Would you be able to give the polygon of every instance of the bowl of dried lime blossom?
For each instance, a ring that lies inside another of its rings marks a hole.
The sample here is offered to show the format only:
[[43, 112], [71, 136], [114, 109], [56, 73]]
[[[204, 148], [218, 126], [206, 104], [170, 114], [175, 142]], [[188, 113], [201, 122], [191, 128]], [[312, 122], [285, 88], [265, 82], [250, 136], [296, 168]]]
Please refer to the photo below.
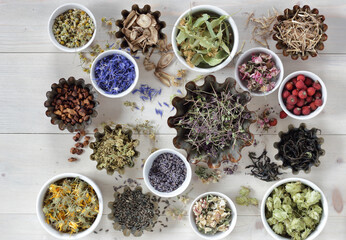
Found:
[[237, 27], [234, 21], [226, 11], [217, 7], [208, 5], [200, 5], [187, 10], [180, 16], [173, 27], [172, 38], [172, 44], [173, 50], [180, 62], [188, 68], [197, 72], [208, 73], [216, 71], [221, 69], [231, 62], [237, 51], [239, 42], [239, 36]]
[[328, 216], [328, 204], [325, 196], [320, 188], [310, 181], [302, 178], [288, 178], [278, 182], [268, 189], [263, 198], [261, 206], [261, 218], [264, 226], [267, 231], [274, 239], [281, 240], [292, 239], [297, 240], [301, 240], [305, 239], [310, 240], [315, 239], [322, 231], [326, 224]]
[[237, 220], [237, 213], [236, 208], [233, 202], [229, 197], [224, 194], [217, 192], [207, 192], [199, 196], [193, 201], [191, 205], [189, 214], [190, 216], [189, 220], [193, 230], [196, 234], [205, 239], [210, 239], [215, 240], [224, 238], [230, 234], [234, 228]]
[[48, 30], [50, 39], [53, 44], [59, 49], [66, 52], [79, 52], [85, 50], [92, 43], [95, 38], [96, 34], [96, 20], [94, 16], [90, 10], [84, 6], [80, 4], [72, 3], [68, 3], [60, 6], [53, 12], [49, 19], [48, 26]]
[[124, 129], [122, 125], [118, 124], [113, 128], [108, 125], [104, 126], [104, 133], [96, 132], [94, 136], [96, 140], [95, 142], [91, 142], [89, 146], [94, 152], [90, 155], [90, 159], [97, 162], [96, 168], [99, 170], [106, 169], [108, 175], [112, 175], [116, 170], [119, 174], [123, 174], [125, 170], [125, 167], [134, 167], [134, 158], [139, 157], [139, 152], [137, 152], [135, 148], [138, 146], [139, 142], [138, 140], [132, 138], [132, 131], [128, 129]]
[[103, 209], [103, 201], [101, 192], [97, 185], [88, 177], [74, 173], [66, 173], [55, 176], [46, 182], [41, 189], [38, 196], [36, 205], [38, 218], [40, 223], [47, 232], [56, 238], [61, 239], [76, 239], [84, 237], [93, 232], [101, 220]]

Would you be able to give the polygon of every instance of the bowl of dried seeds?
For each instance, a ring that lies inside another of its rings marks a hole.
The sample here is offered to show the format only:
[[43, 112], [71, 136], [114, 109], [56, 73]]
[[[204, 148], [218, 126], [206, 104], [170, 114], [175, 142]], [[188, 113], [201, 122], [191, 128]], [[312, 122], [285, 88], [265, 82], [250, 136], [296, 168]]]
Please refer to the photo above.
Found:
[[155, 225], [159, 216], [159, 212], [158, 205], [156, 198], [149, 193], [143, 193], [141, 187], [139, 186], [132, 190], [129, 186], [125, 186], [122, 192], [116, 191], [114, 194], [114, 201], [108, 203], [108, 207], [111, 209], [111, 213], [108, 216], [109, 219], [113, 221], [113, 228], [118, 231], [122, 231], [125, 236], [130, 236], [131, 234], [136, 237], [140, 236], [146, 231], [151, 231]]
[[186, 67], [194, 71], [205, 73], [215, 72], [223, 68], [231, 62], [237, 51], [239, 42], [239, 35], [237, 27], [232, 17], [224, 10], [215, 6], [207, 5], [200, 5], [186, 10], [177, 20], [173, 28], [171, 41], [174, 53], [180, 62]]
[[103, 200], [101, 191], [94, 181], [84, 175], [73, 173], [64, 173], [53, 177], [46, 182], [41, 189], [37, 197], [36, 208], [38, 219], [43, 228], [50, 234], [56, 238], [61, 239], [78, 239], [84, 237], [93, 232], [101, 220], [103, 209]]
[[66, 129], [70, 132], [74, 132], [76, 130], [83, 130], [86, 126], [91, 124], [93, 118], [95, 118], [98, 114], [96, 110], [95, 110], [99, 103], [96, 99], [97, 95], [91, 84], [85, 84], [84, 79], [75, 79], [73, 76], [67, 79], [61, 78], [58, 83], [51, 84], [51, 91], [46, 92], [47, 99], [44, 103], [44, 105], [47, 109], [46, 116], [51, 118], [51, 123], [58, 126], [61, 131]]
[[59, 49], [66, 52], [79, 52], [87, 48], [93, 41], [95, 39], [97, 26], [96, 25], [96, 20], [94, 16], [90, 10], [84, 6], [80, 4], [74, 3], [68, 3], [60, 6], [52, 13], [49, 19], [48, 24], [48, 30], [50, 39], [53, 44]]
[[126, 167], [133, 167], [135, 163], [134, 164], [134, 159], [139, 156], [139, 152], [134, 149], [138, 146], [139, 142], [138, 140], [132, 138], [132, 131], [123, 127], [122, 125], [118, 124], [114, 128], [108, 125], [104, 126], [104, 130], [103, 133], [97, 132], [94, 134], [95, 142], [91, 142], [89, 146], [94, 152], [90, 155], [90, 159], [97, 162], [96, 168], [99, 170], [105, 169], [110, 176], [116, 171], [120, 174], [124, 173]]
[[183, 155], [177, 151], [172, 149], [161, 149], [154, 152], [149, 156], [145, 162], [143, 169], [143, 173], [144, 181], [149, 190], [155, 194], [161, 197], [174, 197], [179, 195], [185, 191], [189, 185], [191, 180], [192, 174], [191, 167], [189, 163]]

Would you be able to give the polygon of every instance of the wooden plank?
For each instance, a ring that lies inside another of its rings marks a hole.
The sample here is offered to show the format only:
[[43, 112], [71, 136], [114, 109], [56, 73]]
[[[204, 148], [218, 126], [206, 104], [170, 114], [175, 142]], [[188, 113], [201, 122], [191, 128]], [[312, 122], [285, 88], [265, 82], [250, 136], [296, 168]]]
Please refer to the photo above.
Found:
[[[22, 240], [24, 235], [27, 239], [36, 240], [47, 239], [45, 240], [55, 239], [46, 233], [39, 223], [35, 214], [0, 214], [0, 231], [1, 229], [3, 239]], [[256, 240], [271, 239], [270, 235], [265, 230], [261, 221], [260, 216], [238, 216], [237, 222], [235, 228], [228, 237], [237, 240], [243, 240], [244, 238], [250, 240]], [[193, 232], [187, 219], [187, 217], [180, 221], [169, 220], [167, 228], [163, 228], [161, 233], [158, 225], [153, 232], [145, 232], [141, 237], [142, 240], [161, 239], [172, 239], [172, 235], [176, 239], [190, 240], [197, 239], [197, 235]], [[330, 217], [325, 228], [316, 240], [333, 239], [345, 239], [344, 227], [346, 223], [346, 217]], [[111, 240], [125, 239], [122, 233], [113, 229], [111, 221], [104, 215], [100, 223], [96, 229], [97, 234], [93, 233], [82, 239], [96, 240], [101, 239], [113, 239]], [[132, 240], [139, 239], [132, 236], [130, 237], [126, 237], [126, 239]]]
[[[43, 105], [46, 98], [45, 93], [50, 89], [50, 85], [63, 77], [75, 76], [77, 78], [81, 77], [90, 82], [89, 76], [81, 71], [77, 54], [54, 53], [34, 54], [8, 54], [2, 53], [0, 59], [0, 70], [3, 79], [0, 83], [1, 94], [0, 103], [4, 114], [0, 114], [0, 133], [62, 133], [57, 126], [50, 125], [50, 120], [45, 115], [46, 110]], [[142, 59], [138, 59], [140, 70], [140, 79], [138, 85], [146, 83], [157, 89], [162, 88], [163, 93], [152, 102], [142, 102], [138, 95], [129, 95], [120, 99], [110, 99], [99, 95], [100, 106], [97, 110], [99, 115], [93, 123], [90, 129], [94, 128], [104, 121], [111, 120], [122, 123], [135, 123], [139, 118], [140, 122], [145, 119], [155, 122], [158, 126], [159, 132], [163, 134], [172, 134], [176, 132], [167, 126], [166, 119], [174, 114], [175, 110], [171, 112], [170, 108], [159, 106], [157, 101], [170, 103], [171, 97], [178, 92], [176, 87], [168, 88], [159, 82], [151, 72], [144, 71]], [[298, 70], [309, 70], [320, 76], [324, 81], [329, 93], [326, 107], [319, 116], [306, 122], [309, 126], [317, 127], [327, 134], [345, 134], [346, 132], [344, 93], [346, 88], [346, 82], [342, 77], [344, 73], [343, 63], [346, 62], [346, 55], [323, 55], [317, 58], [315, 63], [309, 62], [295, 63], [283, 57], [285, 75]], [[267, 97], [256, 97], [249, 103], [249, 109], [256, 110], [261, 106], [268, 104], [278, 112], [280, 111], [277, 98], [277, 91]], [[221, 83], [227, 77], [234, 77], [234, 67], [230, 66], [214, 74]], [[288, 118], [278, 123], [277, 131], [286, 130], [289, 123], [297, 125], [301, 122]], [[139, 107], [144, 106], [143, 112], [137, 110], [133, 111], [123, 106], [124, 101], [136, 101]], [[176, 60], [166, 71], [172, 74], [176, 74], [177, 70], [184, 67]], [[164, 110], [163, 118], [155, 114], [155, 108], [159, 108]], [[198, 74], [189, 71], [187, 81], [195, 78]], [[262, 134], [253, 123], [252, 132]], [[185, 93], [184, 87], [180, 87], [181, 90]], [[333, 120], [330, 125], [331, 115]], [[203, 84], [202, 80], [197, 84]]]
[[[6, 0], [1, 2], [0, 15], [0, 52], [60, 52], [51, 43], [48, 37], [47, 24], [50, 15], [58, 6], [66, 2], [65, 0], [53, 1], [46, 0], [42, 1], [32, 1], [18, 0], [16, 1]], [[246, 46], [250, 48], [258, 45], [250, 41], [252, 28], [245, 29], [247, 16], [246, 12], [255, 12], [257, 17], [264, 15], [274, 7], [281, 13], [287, 8], [292, 8], [296, 1], [276, 2], [268, 0], [257, 1], [249, 0], [224, 1], [218, 0], [211, 3], [225, 10], [233, 16], [239, 30], [240, 41], [247, 41]], [[331, 6], [328, 1], [320, 0], [308, 0], [303, 3], [319, 9], [321, 13], [325, 15], [329, 28], [327, 32], [329, 39], [326, 43], [325, 49], [322, 53], [346, 53], [346, 45], [343, 44], [344, 38], [344, 27], [346, 6], [343, 0], [335, 0]], [[94, 13], [98, 25], [96, 41], [101, 41], [109, 39], [107, 32], [101, 25], [101, 18], [104, 17], [119, 19], [121, 17], [120, 13], [122, 9], [130, 9], [132, 3], [125, 1], [117, 1], [103, 0], [96, 3], [91, 0], [85, 1], [76, 1], [88, 7]], [[192, 6], [204, 4], [210, 4], [210, 1], [201, 0], [195, 1], [183, 1], [178, 4], [174, 1], [161, 1], [155, 0], [149, 1], [139, 0], [135, 2], [140, 6], [150, 3], [152, 9], [161, 11], [163, 20], [168, 24], [164, 31], [170, 37], [172, 28], [177, 18], [186, 10]], [[270, 44], [271, 49], [275, 49], [273, 40]]]
[[[0, 198], [5, 204], [0, 204], [0, 213], [35, 213], [35, 201], [41, 186], [50, 178], [60, 173], [75, 172], [86, 175], [96, 181], [103, 193], [104, 203], [113, 200], [113, 186], [121, 186], [126, 178], [137, 179], [146, 190], [142, 178], [141, 159], [145, 159], [149, 156], [151, 148], [146, 137], [142, 135], [139, 139], [141, 143], [138, 150], [141, 154], [133, 169], [126, 170], [126, 174], [122, 178], [114, 179], [118, 175], [110, 176], [104, 171], [99, 171], [95, 169], [96, 162], [89, 160], [91, 150], [87, 149], [77, 162], [70, 163], [66, 160], [70, 157], [69, 150], [74, 143], [70, 135], [56, 134], [33, 134], [25, 135], [21, 134], [9, 135], [2, 134], [0, 138], [0, 146], [7, 151], [1, 156], [0, 173], [0, 186], [6, 186], [7, 191], [0, 191]], [[346, 149], [341, 147], [346, 141], [346, 135], [323, 135], [325, 142], [322, 148], [326, 150], [326, 154], [321, 160], [321, 164], [318, 168], [313, 167], [310, 174], [300, 173], [298, 177], [309, 179], [322, 188], [327, 198], [331, 216], [346, 216], [346, 211], [339, 213], [334, 209], [332, 198], [334, 190], [338, 189], [341, 193], [342, 199], [346, 198], [346, 185], [340, 185], [340, 181], [345, 178], [346, 166]], [[219, 191], [229, 195], [234, 201], [241, 186], [251, 186], [254, 196], [260, 200], [266, 191], [272, 184], [261, 181], [247, 174], [249, 171], [244, 167], [251, 163], [247, 156], [249, 151], [261, 152], [266, 145], [270, 157], [275, 155], [276, 151], [273, 147], [273, 142], [278, 140], [278, 136], [266, 135], [261, 137], [261, 141], [257, 147], [250, 147], [242, 150], [243, 158], [239, 164], [239, 171], [234, 175], [223, 177], [218, 184], [203, 184], [194, 176], [190, 186], [187, 191], [194, 188], [190, 195], [191, 199], [206, 191]], [[156, 148], [173, 148], [172, 135], [160, 135], [157, 139]], [[259, 215], [259, 210], [254, 207], [238, 207], [239, 215]], [[294, 176], [287, 170], [283, 178]], [[105, 213], [110, 212], [106, 208]]]

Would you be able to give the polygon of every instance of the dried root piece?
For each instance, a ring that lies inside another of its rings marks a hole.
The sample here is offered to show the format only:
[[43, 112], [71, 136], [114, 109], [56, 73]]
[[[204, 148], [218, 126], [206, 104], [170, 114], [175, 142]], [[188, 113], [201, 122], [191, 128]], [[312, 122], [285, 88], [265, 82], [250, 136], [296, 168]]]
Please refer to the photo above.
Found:
[[169, 87], [171, 86], [171, 82], [173, 82], [175, 78], [175, 77], [165, 72], [164, 72], [160, 69], [156, 69], [154, 73], [155, 76], [164, 84]]
[[157, 64], [157, 68], [163, 69], [167, 67], [172, 61], [174, 57], [174, 54], [171, 52], [167, 53], [165, 53], [161, 55], [161, 57], [158, 62]]

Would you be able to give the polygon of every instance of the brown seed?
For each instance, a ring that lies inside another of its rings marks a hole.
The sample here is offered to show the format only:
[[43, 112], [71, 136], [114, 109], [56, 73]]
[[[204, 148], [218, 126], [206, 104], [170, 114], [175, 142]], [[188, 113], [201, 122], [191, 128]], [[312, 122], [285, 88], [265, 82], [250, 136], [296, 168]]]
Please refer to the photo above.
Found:
[[84, 150], [82, 149], [77, 149], [77, 155], [81, 155], [82, 154]]
[[84, 141], [82, 145], [85, 147], [89, 145], [89, 141]]
[[71, 155], [72, 154], [76, 154], [77, 153], [77, 149], [74, 147], [73, 146], [70, 150]]
[[90, 136], [85, 136], [84, 140], [87, 141], [91, 140], [90, 139]]
[[70, 162], [78, 161], [77, 160], [77, 158], [71, 157], [67, 160]]
[[98, 132], [98, 128], [96, 128], [92, 131], [94, 131], [94, 133]]
[[78, 148], [83, 148], [84, 146], [84, 144], [79, 142], [75, 144], [75, 147]]
[[86, 134], [85, 130], [81, 130], [80, 132], [81, 136], [85, 136]]
[[80, 133], [78, 132], [73, 138], [73, 140], [77, 142], [80, 138]]

